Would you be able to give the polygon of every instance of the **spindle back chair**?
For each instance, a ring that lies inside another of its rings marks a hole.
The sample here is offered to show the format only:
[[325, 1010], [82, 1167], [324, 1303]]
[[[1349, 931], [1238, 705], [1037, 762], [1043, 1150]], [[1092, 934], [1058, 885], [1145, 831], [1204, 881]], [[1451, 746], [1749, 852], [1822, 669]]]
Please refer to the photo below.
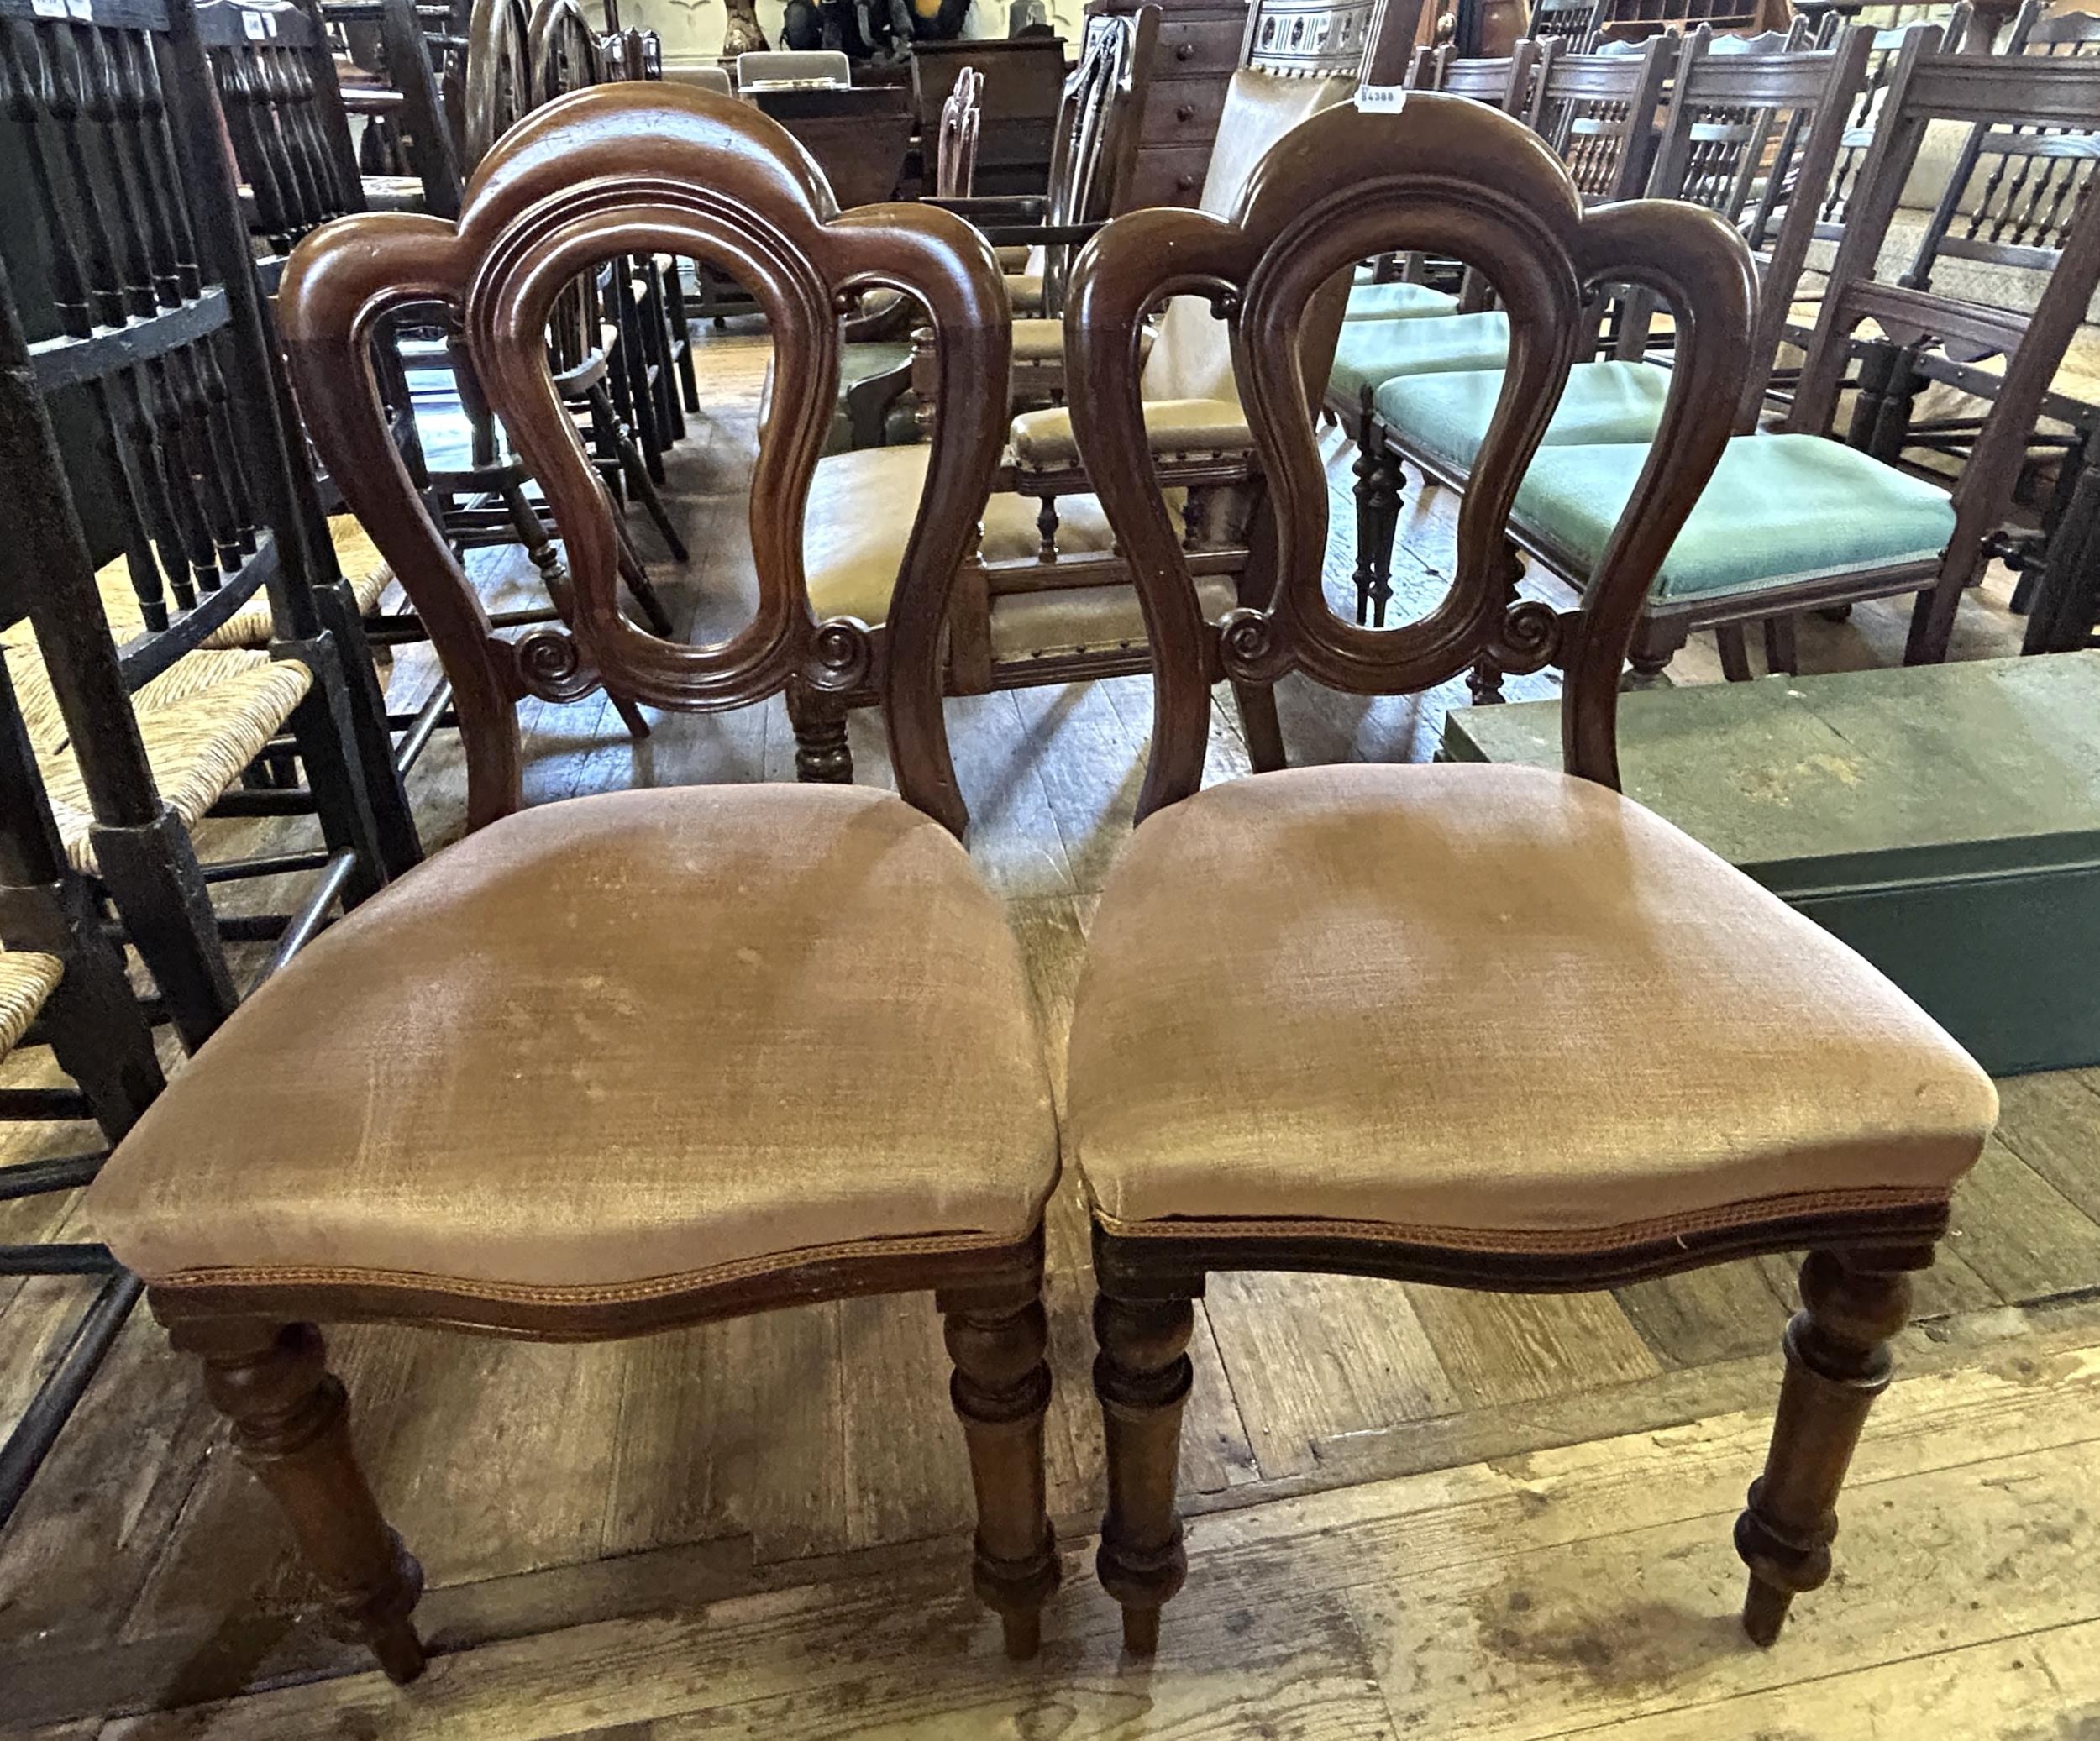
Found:
[[[29, 190], [9, 259], [6, 348], [15, 384], [5, 421], [13, 476], [44, 479], [40, 494], [11, 492], [0, 564], [64, 598], [72, 632], [63, 642], [35, 637], [55, 722], [45, 748], [77, 763], [82, 819], [68, 847], [108, 887], [186, 1042], [197, 1045], [234, 1006], [234, 984], [187, 831], [203, 814], [318, 814], [328, 848], [307, 866], [324, 872], [294, 929], [341, 896], [359, 901], [420, 856], [352, 600], [340, 579], [307, 473], [289, 443], [276, 362], [239, 210], [202, 40], [186, 0], [140, 6], [96, 0], [84, 15], [44, 20], [24, 6], [0, 12], [0, 96], [24, 156], [8, 164], [12, 185]], [[287, 725], [308, 785], [275, 794], [226, 789]], [[266, 598], [273, 659], [234, 638], [246, 608]], [[139, 717], [160, 731], [165, 789], [144, 760]], [[117, 643], [113, 690], [92, 649], [97, 638]]]

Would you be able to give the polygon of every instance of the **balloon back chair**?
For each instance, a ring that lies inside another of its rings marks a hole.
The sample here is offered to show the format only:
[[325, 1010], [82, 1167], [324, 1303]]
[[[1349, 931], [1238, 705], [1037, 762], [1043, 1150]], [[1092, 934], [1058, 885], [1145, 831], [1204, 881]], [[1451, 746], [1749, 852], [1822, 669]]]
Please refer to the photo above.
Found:
[[[296, 385], [318, 441], [422, 614], [453, 684], [470, 765], [470, 836], [329, 931], [234, 1017], [117, 1150], [94, 1186], [88, 1212], [231, 1421], [237, 1450], [281, 1502], [336, 1613], [397, 1680], [419, 1671], [416, 1565], [387, 1527], [350, 1448], [344, 1387], [329, 1374], [318, 1323], [390, 1320], [537, 1339], [607, 1339], [831, 1297], [932, 1288], [942, 1312], [980, 1508], [975, 1579], [1016, 1654], [1030, 1652], [1058, 1565], [1044, 1508], [1042, 1424], [1047, 1396], [1040, 1213], [1058, 1167], [1049, 1093], [1016, 946], [954, 836], [964, 822], [942, 724], [937, 662], [947, 596], [997, 464], [1004, 408], [976, 388], [1005, 371], [1007, 304], [990, 250], [957, 218], [906, 206], [837, 212], [823, 181], [776, 123], [736, 101], [657, 82], [576, 92], [519, 121], [482, 162], [459, 222], [370, 213], [308, 237], [289, 263], [280, 298]], [[659, 249], [709, 260], [758, 291], [793, 391], [762, 438], [751, 501], [759, 600], [751, 622], [714, 647], [662, 640], [621, 614], [613, 513], [549, 374], [545, 326], [559, 298], [598, 260]], [[657, 706], [701, 711], [750, 705], [789, 684], [875, 684], [883, 692], [901, 796], [795, 785], [627, 791], [520, 810], [517, 700], [572, 694], [594, 674]], [[373, 328], [398, 306], [436, 301], [454, 308], [491, 399], [546, 490], [574, 571], [574, 622], [498, 639], [390, 440], [368, 359]], [[881, 285], [918, 296], [948, 354], [933, 464], [883, 628], [810, 616], [797, 538], [837, 364], [838, 299]]]
[[[1098, 1565], [1135, 1649], [1147, 1650], [1186, 1567], [1173, 1487], [1194, 1302], [1212, 1271], [1315, 1270], [1502, 1291], [1583, 1291], [1752, 1253], [1809, 1249], [1770, 1460], [1736, 1532], [1752, 1576], [1745, 1623], [1770, 1644], [1792, 1598], [1828, 1576], [1835, 1495], [1910, 1294], [1996, 1115], [1990, 1080], [1934, 1023], [1850, 949], [1619, 791], [1614, 718], [1620, 673], [1650, 581], [1720, 455], [1749, 364], [1754, 275], [1748, 249], [1721, 215], [1679, 201], [1591, 207], [1544, 140], [1484, 105], [1421, 92], [1394, 114], [1340, 109], [1315, 117], [1268, 154], [1235, 218], [1151, 210], [1117, 222], [1079, 260], [1067, 319], [1077, 435], [1142, 595], [1156, 674], [1154, 732], [1136, 834], [1104, 889], [1073, 1020], [1065, 1143], [1092, 1203], [1110, 1494]], [[1457, 255], [1490, 279], [1511, 327], [1506, 380], [1462, 507], [1451, 590], [1415, 621], [1381, 631], [1345, 619], [1322, 589], [1328, 489], [1309, 411], [1298, 333], [1320, 286], [1354, 259], [1413, 248]], [[1240, 684], [1271, 684], [1289, 670], [1357, 694], [1421, 691], [1459, 674], [1484, 650], [1513, 671], [1562, 667], [1565, 773], [1478, 766], [1352, 766], [1263, 773], [1200, 791], [1214, 662]], [[1515, 497], [1588, 330], [1585, 296], [1628, 281], [1653, 291], [1674, 318], [1678, 346], [1661, 428], [1581, 610], [1506, 601], [1501, 545]], [[1280, 559], [1273, 599], [1206, 625], [1189, 562], [1152, 482], [1133, 331], [1152, 302], [1205, 286], [1228, 308], [1238, 386], [1270, 487]]]

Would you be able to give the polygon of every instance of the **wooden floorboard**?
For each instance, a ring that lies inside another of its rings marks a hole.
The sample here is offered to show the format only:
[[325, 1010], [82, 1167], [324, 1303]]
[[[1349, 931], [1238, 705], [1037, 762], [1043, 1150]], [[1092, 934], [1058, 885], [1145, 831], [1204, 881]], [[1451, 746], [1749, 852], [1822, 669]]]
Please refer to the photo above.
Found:
[[[0, 1734], [574, 1738], [1562, 1735], [1621, 1728], [1631, 1738], [1966, 1735], [2069, 1741], [2100, 1731], [2091, 1475], [2100, 1455], [2100, 1071], [2008, 1080], [2003, 1128], [1966, 1190], [1860, 1460], [1834, 1581], [1772, 1654], [1751, 1652], [1733, 1630], [1729, 1520], [1762, 1455], [1793, 1266], [1770, 1258], [1572, 1298], [1513, 1298], [1299, 1275], [1219, 1276], [1198, 1312], [1180, 1475], [1194, 1570], [1155, 1665], [1123, 1660], [1086, 1539], [1103, 1503], [1085, 1209], [1068, 1177], [1048, 1209], [1049, 1500], [1068, 1551], [1042, 1662], [1013, 1668], [964, 1587], [970, 1499], [937, 1316], [925, 1298], [824, 1304], [608, 1347], [556, 1348], [373, 1329], [334, 1337], [374, 1485], [429, 1573], [421, 1618], [444, 1654], [423, 1684], [400, 1694], [309, 1623], [281, 1532], [155, 1326], [136, 1319], [0, 1546]], [[1023, 949], [1061, 1107], [1063, 1042], [1098, 894], [1130, 827], [1151, 726], [1149, 683], [1128, 679], [963, 699], [948, 708], [974, 861], [1005, 901]], [[671, 564], [637, 517], [638, 537], [680, 628], [704, 639], [735, 627], [752, 598], [744, 501], [764, 345], [737, 336], [700, 346], [708, 406], [670, 463], [669, 496], [695, 553]], [[623, 787], [793, 778], [793, 739], [780, 702], [717, 716], [658, 715], [633, 742], [602, 695], [522, 710], [533, 802]], [[1463, 687], [1366, 701], [1290, 679], [1278, 705], [1294, 761], [1426, 759]], [[71, 1283], [0, 1282], [0, 1427], [13, 1419], [86, 1297]], [[1394, 621], [1420, 615], [1449, 574], [1455, 498], [1410, 486], [1395, 573]], [[1893, 662], [1905, 613], [1876, 605], [1801, 632], [1809, 669]], [[419, 819], [433, 848], [464, 828], [464, 772], [456, 738], [441, 732], [412, 782]], [[2003, 574], [1963, 602], [1956, 648], [1969, 657], [2017, 646]], [[1351, 610], [1349, 454], [1331, 434], [1330, 598]], [[88, 1235], [72, 1199], [0, 1205], [0, 1239]], [[530, 566], [501, 549], [475, 555], [476, 585], [498, 606], [534, 596]], [[1208, 778], [1245, 773], [1246, 741], [1226, 691], [1213, 707]], [[857, 780], [893, 784], [879, 718], [851, 720]], [[427, 647], [391, 661], [396, 701], [419, 698], [435, 673]], [[66, 1150], [68, 1133], [14, 1126], [0, 1159]], [[1704, 637], [1672, 669], [1679, 682], [1719, 679]], [[206, 826], [207, 852], [285, 824]], [[1545, 674], [1509, 684], [1515, 696], [1554, 693]]]

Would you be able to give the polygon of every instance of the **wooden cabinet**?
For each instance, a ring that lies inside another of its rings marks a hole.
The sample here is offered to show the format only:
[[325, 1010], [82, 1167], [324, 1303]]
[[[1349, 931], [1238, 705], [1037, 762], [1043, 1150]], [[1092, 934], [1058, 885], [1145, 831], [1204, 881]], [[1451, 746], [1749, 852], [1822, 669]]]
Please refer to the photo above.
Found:
[[[1231, 75], [1240, 60], [1247, 10], [1243, 0], [1156, 0], [1163, 13], [1140, 128], [1138, 153], [1126, 204], [1132, 207], [1161, 205], [1194, 206], [1200, 197]], [[1089, 0], [1088, 14], [1133, 12], [1142, 0]]]

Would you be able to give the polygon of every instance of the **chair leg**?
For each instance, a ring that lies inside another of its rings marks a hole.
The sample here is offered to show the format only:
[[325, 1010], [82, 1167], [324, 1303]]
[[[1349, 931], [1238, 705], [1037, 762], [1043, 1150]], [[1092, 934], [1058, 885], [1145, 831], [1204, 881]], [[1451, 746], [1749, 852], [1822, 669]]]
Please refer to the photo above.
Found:
[[1234, 680], [1232, 688], [1247, 744], [1252, 770], [1259, 773], [1281, 770], [1288, 766], [1287, 753], [1281, 732], [1274, 688], [1272, 684], [1244, 683]]
[[622, 578], [651, 631], [661, 638], [670, 638], [675, 632], [675, 627], [622, 522], [616, 518], [613, 522], [617, 548], [617, 557]]
[[1093, 1317], [1100, 1350], [1093, 1373], [1104, 1419], [1109, 1493], [1096, 1567], [1103, 1587], [1122, 1606], [1125, 1649], [1148, 1655], [1157, 1649], [1161, 1607], [1182, 1587], [1187, 1569], [1182, 1529], [1174, 1503], [1181, 1414], [1192, 1381], [1192, 1364], [1184, 1352], [1194, 1327], [1190, 1299], [1133, 1300], [1098, 1296]]
[[1791, 676], [1798, 674], [1798, 659], [1794, 616], [1789, 613], [1766, 618], [1762, 625], [1767, 672]]
[[973, 1581], [979, 1597], [1000, 1616], [1007, 1656], [1019, 1661], [1036, 1655], [1040, 1645], [1040, 1610], [1059, 1582], [1060, 1567], [1047, 1507], [1043, 1424], [1053, 1384], [1047, 1361], [1047, 1326], [1037, 1276], [1020, 1289], [942, 1291], [936, 1300], [945, 1318], [945, 1342], [955, 1368], [950, 1393], [967, 1439], [978, 1512]]
[[804, 783], [853, 784], [853, 762], [847, 737], [845, 708], [835, 697], [820, 694], [793, 683], [786, 690], [786, 702], [797, 747], [795, 760], [798, 780]]
[[1735, 1528], [1736, 1549], [1751, 1571], [1742, 1620], [1748, 1636], [1762, 1647], [1776, 1642], [1793, 1596], [1819, 1587], [1830, 1576], [1837, 1496], [1872, 1403], [1888, 1384], [1893, 1364], [1886, 1343], [1908, 1322], [1912, 1298], [1908, 1269], [1919, 1266], [1917, 1253], [1843, 1254], [1826, 1251], [1810, 1253], [1799, 1272], [1803, 1308], [1789, 1322], [1784, 1340], [1786, 1371], [1765, 1472], [1751, 1487]]
[[1370, 584], [1371, 626], [1383, 628], [1392, 591], [1390, 577], [1392, 557], [1403, 501], [1404, 470], [1398, 458], [1382, 450], [1372, 483], [1370, 502], [1373, 521], [1371, 534], [1372, 571]]
[[206, 1390], [214, 1405], [231, 1420], [237, 1454], [282, 1507], [308, 1565], [330, 1595], [337, 1623], [371, 1649], [388, 1678], [401, 1684], [415, 1679], [425, 1666], [424, 1649], [410, 1618], [422, 1590], [422, 1570], [384, 1520], [354, 1456], [348, 1429], [346, 1395], [341, 1382], [327, 1370], [325, 1345], [315, 1325], [240, 1322], [177, 1326], [173, 1338], [179, 1348], [203, 1356]]
[[1727, 622], [1716, 627], [1714, 635], [1725, 679], [1731, 683], [1749, 681], [1752, 675], [1749, 658], [1745, 626], [1740, 622]]
[[1375, 518], [1372, 503], [1374, 479], [1379, 469], [1373, 427], [1367, 419], [1358, 440], [1358, 454], [1353, 466], [1357, 558], [1352, 577], [1356, 592], [1356, 621], [1358, 626], [1368, 626], [1369, 620], [1371, 589], [1375, 567], [1373, 552]]

